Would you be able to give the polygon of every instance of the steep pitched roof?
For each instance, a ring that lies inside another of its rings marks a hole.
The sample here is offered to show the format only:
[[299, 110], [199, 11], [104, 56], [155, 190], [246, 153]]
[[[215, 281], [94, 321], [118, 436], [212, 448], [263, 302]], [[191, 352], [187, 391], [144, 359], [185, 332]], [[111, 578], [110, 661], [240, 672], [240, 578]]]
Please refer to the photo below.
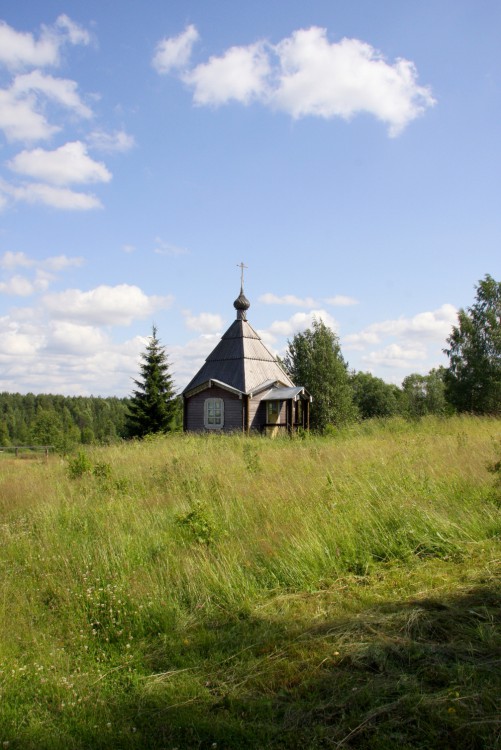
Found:
[[185, 394], [210, 380], [218, 380], [245, 394], [251, 393], [258, 390], [260, 386], [277, 381], [285, 386], [294, 387], [292, 381], [280, 366], [272, 353], [268, 350], [250, 324], [246, 320], [242, 305], [236, 305], [242, 298], [242, 294], [234, 303], [237, 310], [237, 318], [223, 336], [219, 343], [209, 356], [205, 363], [184, 390]]

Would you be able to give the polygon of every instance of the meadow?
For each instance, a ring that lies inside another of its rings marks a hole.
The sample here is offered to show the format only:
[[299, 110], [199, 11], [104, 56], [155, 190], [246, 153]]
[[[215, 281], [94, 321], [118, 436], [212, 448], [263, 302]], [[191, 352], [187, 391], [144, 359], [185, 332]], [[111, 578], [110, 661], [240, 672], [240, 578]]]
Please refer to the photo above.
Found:
[[501, 747], [501, 546], [501, 420], [457, 417], [365, 422], [324, 437], [268, 440], [260, 437], [172, 435], [35, 460], [0, 455], [0, 747], [23, 750], [267, 748], [478, 749]]

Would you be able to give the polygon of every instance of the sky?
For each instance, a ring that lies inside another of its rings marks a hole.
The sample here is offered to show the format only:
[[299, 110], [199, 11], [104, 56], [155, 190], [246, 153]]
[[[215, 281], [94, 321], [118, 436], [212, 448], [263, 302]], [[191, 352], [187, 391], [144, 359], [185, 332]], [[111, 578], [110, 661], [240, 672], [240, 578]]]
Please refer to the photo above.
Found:
[[245, 264], [244, 290], [251, 304], [247, 318], [271, 351], [282, 356], [293, 336], [320, 318], [337, 333], [347, 365], [397, 384], [410, 373], [423, 373], [448, 361], [442, 352], [459, 310], [474, 303], [476, 285], [487, 273], [499, 280], [501, 255], [501, 4], [496, 0], [257, 0], [248, 3], [231, 0], [23, 0], [3, 0], [0, 13], [0, 391], [125, 397], [130, 394], [153, 324], [166, 350], [177, 390], [184, 388], [236, 316], [233, 303], [240, 290], [240, 262]]

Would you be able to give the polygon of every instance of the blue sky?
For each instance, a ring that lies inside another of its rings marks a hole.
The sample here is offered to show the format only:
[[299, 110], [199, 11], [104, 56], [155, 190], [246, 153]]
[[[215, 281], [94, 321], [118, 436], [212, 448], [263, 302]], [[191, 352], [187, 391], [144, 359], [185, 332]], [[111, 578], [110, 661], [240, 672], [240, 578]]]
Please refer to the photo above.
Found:
[[142, 349], [154, 323], [168, 352], [177, 388], [183, 388], [234, 318], [233, 301], [239, 292], [239, 262], [246, 263], [245, 292], [251, 302], [248, 319], [272, 351], [283, 355], [288, 339], [319, 316], [338, 333], [349, 368], [371, 372], [391, 383], [446, 362], [442, 350], [458, 309], [474, 302], [474, 285], [487, 273], [500, 278], [500, 215], [501, 5], [495, 0], [272, 0], [237, 3], [232, 0], [113, 1], [8, 0], [1, 5], [0, 40], [0, 391], [124, 396], [130, 393]]

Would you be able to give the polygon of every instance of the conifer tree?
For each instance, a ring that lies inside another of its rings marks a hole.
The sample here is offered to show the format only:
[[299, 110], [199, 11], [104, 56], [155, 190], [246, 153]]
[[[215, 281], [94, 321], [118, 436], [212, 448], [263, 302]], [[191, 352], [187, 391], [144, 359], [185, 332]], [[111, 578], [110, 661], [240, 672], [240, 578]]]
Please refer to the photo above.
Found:
[[176, 415], [177, 405], [167, 355], [157, 336], [157, 329], [153, 325], [151, 337], [145, 351], [141, 356], [140, 377], [133, 380], [137, 387], [133, 391], [129, 405], [129, 412], [127, 418], [127, 430], [130, 437], [143, 437], [149, 434], [168, 432], [172, 427], [172, 423]]

